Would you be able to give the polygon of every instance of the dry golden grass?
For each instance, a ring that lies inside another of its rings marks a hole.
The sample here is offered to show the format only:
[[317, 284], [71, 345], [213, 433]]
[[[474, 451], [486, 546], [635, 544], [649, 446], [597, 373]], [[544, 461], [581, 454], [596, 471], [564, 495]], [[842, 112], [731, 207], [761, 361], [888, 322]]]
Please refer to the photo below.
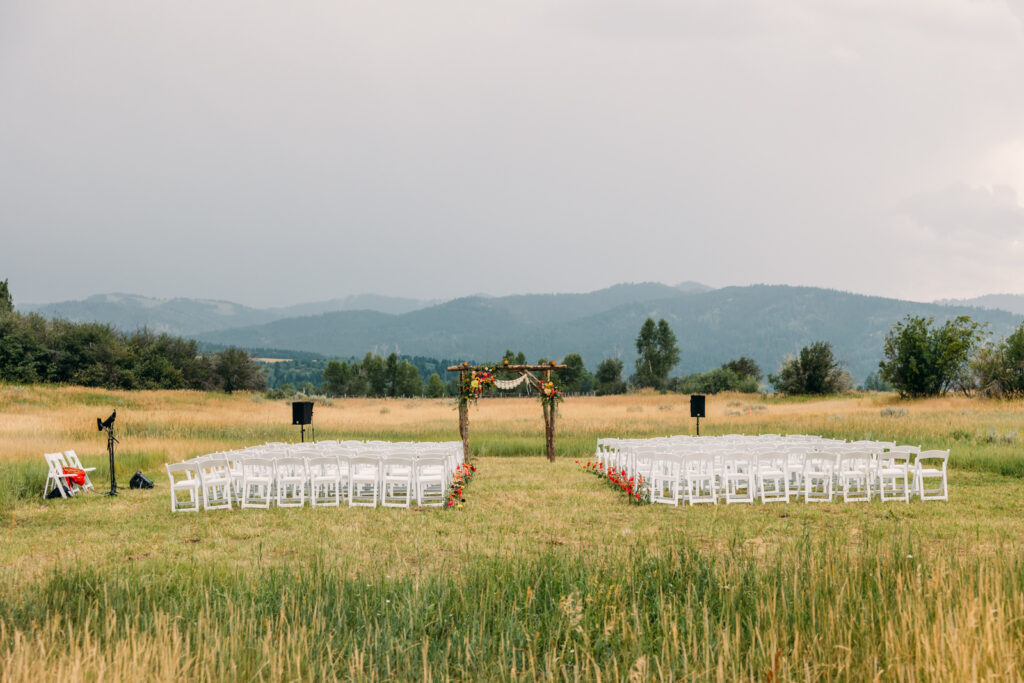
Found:
[[[95, 419], [118, 407], [117, 431], [122, 438], [121, 453], [162, 453], [172, 462], [205, 452], [272, 440], [297, 441], [298, 429], [290, 426], [289, 401], [271, 401], [249, 394], [222, 395], [184, 391], [123, 392], [74, 387], [0, 387], [0, 462], [38, 458], [43, 452], [74, 449], [81, 454], [102, 454], [105, 443], [95, 428]], [[705, 434], [783, 432], [916, 435], [922, 440], [937, 439], [958, 428], [975, 437], [989, 430], [1010, 434], [1024, 422], [1024, 405], [1020, 402], [987, 402], [964, 398], [944, 398], [906, 403], [907, 416], [882, 419], [880, 410], [896, 402], [890, 395], [875, 395], [807, 401], [774, 401], [743, 395], [708, 396], [708, 418], [701, 424]], [[457, 416], [451, 399], [334, 399], [333, 405], [316, 405], [314, 415], [318, 438], [422, 435], [428, 438], [457, 439]], [[686, 396], [647, 393], [621, 396], [568, 398], [561, 406], [557, 432], [563, 438], [694, 433]], [[541, 437], [543, 424], [538, 400], [529, 398], [484, 399], [471, 409], [471, 434]]]

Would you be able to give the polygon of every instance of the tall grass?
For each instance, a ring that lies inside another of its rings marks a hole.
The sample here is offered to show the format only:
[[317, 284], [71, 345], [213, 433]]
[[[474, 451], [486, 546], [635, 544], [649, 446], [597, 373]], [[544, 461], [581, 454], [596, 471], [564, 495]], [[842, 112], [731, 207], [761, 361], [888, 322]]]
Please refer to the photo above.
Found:
[[307, 565], [242, 573], [195, 566], [139, 566], [111, 573], [88, 568], [57, 571], [26, 590], [6, 591], [0, 601], [0, 680], [128, 678], [221, 680], [342, 679], [391, 680], [569, 679], [868, 680], [969, 680], [1018, 677], [1024, 664], [1024, 561], [1009, 551], [984, 560], [927, 551], [904, 537], [853, 548], [839, 535], [802, 541], [799, 551], [759, 558], [739, 546], [717, 557], [688, 546], [670, 553], [635, 548], [628, 560], [589, 561], [555, 552], [511, 562], [486, 561], [457, 574], [441, 573], [418, 579], [357, 576], [323, 555]]

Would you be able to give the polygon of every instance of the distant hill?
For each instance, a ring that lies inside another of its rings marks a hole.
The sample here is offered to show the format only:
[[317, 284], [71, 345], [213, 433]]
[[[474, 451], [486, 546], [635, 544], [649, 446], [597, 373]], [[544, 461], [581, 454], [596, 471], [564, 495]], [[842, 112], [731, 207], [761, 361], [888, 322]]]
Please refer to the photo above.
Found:
[[998, 309], [1024, 316], [1024, 294], [991, 294], [969, 299], [949, 299], [939, 300], [934, 302], [941, 305], [968, 306], [989, 309]]
[[263, 324], [274, 320], [344, 310], [371, 310], [400, 315], [438, 302], [367, 294], [278, 308], [258, 309], [227, 301], [180, 298], [165, 300], [131, 294], [111, 293], [91, 296], [83, 300], [43, 304], [19, 305], [18, 309], [23, 312], [37, 312], [47, 317], [57, 317], [79, 322], [106, 322], [121, 330], [131, 332], [143, 326], [158, 332], [189, 336], [221, 329]]
[[366, 311], [337, 312], [281, 320], [200, 335], [203, 341], [247, 347], [290, 348], [343, 357], [363, 355], [367, 350], [459, 359], [496, 360], [508, 349], [525, 352], [529, 359], [560, 358], [571, 352], [579, 352], [592, 369], [602, 358], [619, 355], [630, 369], [635, 359], [634, 339], [645, 317], [666, 318], [679, 338], [682, 360], [674, 375], [708, 370], [742, 354], [754, 358], [766, 372], [774, 372], [786, 355], [815, 340], [830, 341], [858, 382], [877, 367], [884, 337], [893, 323], [908, 314], [934, 316], [939, 323], [962, 313], [990, 323], [990, 330], [1002, 337], [1020, 323], [1019, 317], [1008, 312], [887, 299], [816, 288], [761, 285], [685, 292], [662, 284], [624, 284], [588, 294], [529, 295], [502, 297], [468, 297], [398, 315]]

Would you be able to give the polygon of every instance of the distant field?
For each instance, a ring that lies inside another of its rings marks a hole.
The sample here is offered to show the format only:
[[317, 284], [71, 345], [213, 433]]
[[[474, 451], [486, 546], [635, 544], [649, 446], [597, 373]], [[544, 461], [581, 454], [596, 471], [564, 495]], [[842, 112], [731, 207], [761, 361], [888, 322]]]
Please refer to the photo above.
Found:
[[[970, 680], [1019, 680], [1024, 669], [1024, 461], [1020, 445], [1024, 405], [954, 398], [904, 403], [880, 394], [821, 400], [770, 400], [740, 395], [711, 397], [702, 433], [814, 433], [853, 438], [883, 438], [953, 450], [950, 502], [634, 508], [572, 461], [592, 454], [598, 436], [692, 433], [687, 397], [656, 394], [568, 399], [560, 406], [558, 463], [544, 461], [541, 407], [535, 399], [487, 399], [471, 409], [472, 442], [480, 472], [463, 511], [359, 509], [254, 510], [171, 515], [162, 464], [213, 450], [298, 437], [287, 402], [190, 392], [130, 392], [0, 385], [0, 681], [52, 679], [350, 680], [469, 679]], [[451, 401], [349, 399], [315, 407], [317, 437], [455, 440], [457, 414]], [[92, 466], [99, 489], [105, 480], [105, 442], [94, 423], [118, 407], [120, 483], [140, 468], [158, 482], [155, 490], [43, 503], [44, 451], [74, 448]]]

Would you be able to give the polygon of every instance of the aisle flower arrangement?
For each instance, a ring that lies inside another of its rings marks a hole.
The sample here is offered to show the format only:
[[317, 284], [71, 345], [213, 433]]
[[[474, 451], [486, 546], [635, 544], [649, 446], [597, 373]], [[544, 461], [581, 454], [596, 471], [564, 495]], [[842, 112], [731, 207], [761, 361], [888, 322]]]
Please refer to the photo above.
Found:
[[641, 476], [629, 477], [626, 470], [616, 470], [599, 463], [593, 462], [581, 463], [577, 460], [583, 470], [605, 480], [609, 485], [625, 494], [629, 503], [637, 505], [651, 504], [650, 485]]
[[448, 488], [447, 493], [446, 508], [462, 509], [465, 504], [464, 491], [476, 474], [476, 467], [468, 462], [462, 464], [456, 469], [451, 483]]

